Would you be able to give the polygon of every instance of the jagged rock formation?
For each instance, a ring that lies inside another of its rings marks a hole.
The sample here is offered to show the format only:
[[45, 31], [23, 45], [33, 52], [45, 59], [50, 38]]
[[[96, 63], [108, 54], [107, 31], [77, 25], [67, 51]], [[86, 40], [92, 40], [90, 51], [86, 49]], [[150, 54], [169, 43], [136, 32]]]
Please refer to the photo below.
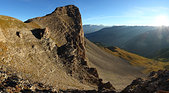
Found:
[[48, 27], [49, 29], [47, 30], [51, 33], [55, 33], [54, 34], [50, 34], [50, 36], [48, 36], [55, 44], [57, 48], [57, 51], [55, 50], [50, 50], [56, 53], [57, 52], [58, 58], [64, 64], [65, 68], [69, 74], [82, 82], [88, 81], [87, 82], [95, 84], [99, 84], [99, 80], [98, 75], [96, 69], [92, 68], [88, 68], [85, 55], [84, 39], [84, 35], [82, 27], [81, 18], [80, 12], [79, 12], [78, 8], [72, 5], [69, 6], [57, 8], [54, 12], [43, 17], [40, 17], [28, 20], [26, 23], [31, 23], [31, 22], [35, 23], [39, 25], [43, 28], [44, 27]]
[[163, 70], [165, 71], [160, 70], [156, 72], [154, 72], [154, 71], [150, 73], [149, 77], [145, 80], [144, 80], [140, 78], [137, 79], [132, 82], [129, 86], [124, 89], [121, 93], [169, 93], [169, 70]]
[[[87, 63], [85, 59], [84, 37], [83, 28], [82, 30], [81, 16], [79, 11], [78, 8], [72, 5], [70, 6], [69, 6], [58, 8], [51, 14], [48, 14], [47, 16], [31, 19], [27, 21], [26, 22], [26, 23], [31, 22], [33, 22], [40, 25], [43, 29], [43, 27], [48, 27], [50, 33], [54, 33], [49, 36], [52, 41], [55, 42], [55, 43], [57, 47], [57, 52], [59, 60], [63, 60], [61, 62], [66, 65], [67, 71], [67, 72], [74, 76], [74, 77], [79, 78], [82, 80], [84, 80], [83, 78], [87, 79], [98, 77], [97, 73], [96, 71], [91, 69], [87, 67]], [[83, 74], [80, 76], [76, 73], [89, 73], [87, 72], [93, 73], [92, 71], [94, 71], [94, 75], [94, 76], [87, 74], [83, 76]], [[93, 83], [98, 81], [97, 79], [96, 81], [88, 80]], [[54, 49], [53, 51], [55, 51]]]
[[60, 89], [65, 90], [69, 89], [88, 90], [97, 90], [99, 86], [99, 91], [114, 90], [113, 86], [109, 83], [102, 83], [102, 81], [99, 77], [96, 68], [89, 68], [87, 64], [85, 52], [84, 41], [84, 35], [81, 20], [81, 16], [78, 8], [72, 5], [63, 7], [57, 8], [54, 12], [43, 17], [34, 18], [29, 20], [24, 23], [17, 19], [5, 16], [0, 16], [0, 65], [14, 73], [22, 78], [27, 80], [31, 82], [37, 82], [41, 83], [45, 85], [53, 86], [57, 91]]

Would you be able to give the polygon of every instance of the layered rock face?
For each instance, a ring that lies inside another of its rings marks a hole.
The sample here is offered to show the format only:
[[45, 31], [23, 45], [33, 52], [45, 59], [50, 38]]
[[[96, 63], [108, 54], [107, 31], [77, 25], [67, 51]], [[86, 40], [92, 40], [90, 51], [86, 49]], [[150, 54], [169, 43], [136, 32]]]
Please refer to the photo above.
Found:
[[29, 20], [24, 23], [21, 21], [14, 18], [9, 17], [5, 16], [0, 16], [0, 55], [0, 59], [1, 63], [0, 64], [3, 68], [7, 69], [13, 73], [15, 73], [21, 77], [21, 78], [29, 80], [31, 82], [37, 82], [52, 86], [58, 90], [60, 89], [64, 90], [69, 89], [91, 90], [93, 89], [97, 90], [98, 86], [102, 89], [110, 89], [115, 90], [110, 83], [108, 88], [106, 84], [103, 84], [101, 79], [99, 79], [97, 71], [95, 68], [89, 68], [87, 64], [85, 53], [84, 40], [84, 35], [82, 27], [81, 16], [78, 8], [72, 5], [63, 7], [57, 8], [54, 12], [43, 17], [34, 18]]
[[[81, 16], [78, 8], [72, 5], [69, 6], [57, 8], [54, 12], [43, 17], [34, 18], [27, 21], [24, 23], [35, 23], [41, 26], [41, 28], [48, 28], [48, 33], [50, 33], [50, 36], [47, 37], [50, 37], [46, 39], [46, 41], [51, 40], [56, 48], [55, 50], [53, 47], [54, 46], [51, 46], [50, 51], [56, 54], [53, 55], [57, 55], [57, 59], [63, 64], [66, 70], [69, 74], [82, 82], [86, 82], [85, 81], [95, 84], [99, 84], [98, 75], [96, 69], [92, 68], [89, 68], [87, 65], [85, 53], [84, 40], [84, 35], [82, 27]], [[53, 44], [48, 44], [51, 45]]]

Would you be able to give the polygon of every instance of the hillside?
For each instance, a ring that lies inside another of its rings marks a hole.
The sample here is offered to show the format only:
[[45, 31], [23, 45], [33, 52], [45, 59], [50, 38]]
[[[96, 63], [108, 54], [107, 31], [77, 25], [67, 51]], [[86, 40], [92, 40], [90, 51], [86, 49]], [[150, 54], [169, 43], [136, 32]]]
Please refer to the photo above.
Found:
[[149, 72], [154, 71], [162, 70], [167, 69], [167, 68], [169, 65], [169, 63], [162, 62], [153, 60], [154, 59], [150, 59], [131, 53], [117, 47], [110, 47], [106, 48], [102, 46], [99, 45], [97, 46], [91, 42], [86, 39], [85, 38], [86, 43], [87, 53], [87, 57], [89, 60], [89, 65], [94, 67], [97, 68], [99, 74], [102, 79], [103, 77], [103, 80], [110, 81], [118, 91], [124, 88], [135, 78], [142, 77], [144, 78]]
[[162, 27], [144, 26], [115, 26], [111, 27], [102, 29], [99, 31], [89, 34], [85, 35], [87, 38], [93, 42], [99, 42], [105, 46], [116, 46], [120, 48], [124, 49], [130, 52], [141, 55], [142, 56], [148, 57], [152, 57], [154, 56], [153, 54], [158, 51], [169, 46], [168, 38], [169, 32], [168, 27]]
[[154, 54], [162, 49], [167, 48], [168, 48], [169, 44], [169, 40], [168, 42], [169, 36], [168, 38], [169, 34], [169, 27], [161, 27], [161, 28], [159, 27], [158, 29], [151, 31], [146, 32], [137, 36], [138, 37], [135, 37], [131, 40], [127, 41], [124, 47], [122, 48], [124, 49], [131, 52], [141, 55], [145, 56], [146, 57], [150, 57], [150, 58], [154, 57]]
[[106, 81], [110, 81], [117, 90], [121, 90], [131, 83], [132, 80], [138, 77], [144, 77], [144, 75], [140, 72], [144, 69], [143, 68], [130, 65], [130, 63], [129, 62], [118, 57], [114, 56], [111, 54], [106, 52], [99, 47], [94, 44], [88, 40], [86, 39], [85, 38], [86, 46], [86, 50], [87, 50], [86, 54], [89, 61], [89, 66], [95, 67], [97, 69], [98, 73], [103, 80]]
[[165, 62], [169, 62], [169, 48], [165, 48], [163, 49], [162, 49], [158, 51], [155, 53], [153, 58], [157, 60]]
[[110, 53], [121, 58], [126, 60], [130, 62], [131, 65], [136, 66], [142, 67], [145, 69], [141, 71], [144, 73], [148, 73], [152, 71], [164, 70], [166, 66], [169, 66], [169, 63], [165, 63], [165, 62], [158, 61], [151, 59], [146, 58], [138, 55], [136, 54], [131, 53], [117, 47], [110, 47], [106, 48], [102, 47], [101, 48]]

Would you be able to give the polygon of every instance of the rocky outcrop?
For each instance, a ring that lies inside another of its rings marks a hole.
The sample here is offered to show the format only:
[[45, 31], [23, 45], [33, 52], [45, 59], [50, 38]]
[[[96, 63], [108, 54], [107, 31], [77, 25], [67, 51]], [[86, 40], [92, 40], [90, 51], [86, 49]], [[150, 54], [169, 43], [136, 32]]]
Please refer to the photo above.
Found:
[[54, 88], [50, 86], [46, 86], [41, 83], [35, 82], [34, 83], [30, 82], [27, 80], [25, 80], [19, 77], [16, 74], [12, 73], [8, 72], [10, 71], [4, 71], [1, 67], [0, 72], [0, 92], [3, 93], [20, 93], [18, 92], [25, 93], [57, 93], [56, 89], [54, 89]]
[[145, 80], [144, 80], [140, 78], [139, 78], [135, 80], [120, 93], [169, 93], [169, 70], [163, 70], [165, 71], [159, 70], [161, 71], [154, 72], [154, 71], [150, 73], [149, 77]]
[[31, 23], [31, 22], [35, 23], [39, 25], [43, 28], [48, 28], [48, 32], [53, 33], [48, 37], [55, 43], [57, 47], [57, 51], [55, 49], [54, 51], [52, 50], [50, 51], [57, 52], [58, 57], [59, 61], [60, 59], [62, 63], [69, 74], [82, 82], [86, 82], [86, 81], [92, 84], [96, 84], [96, 85], [100, 84], [98, 76], [97, 70], [93, 68], [89, 68], [87, 65], [86, 57], [85, 53], [84, 40], [84, 33], [82, 27], [82, 25], [81, 16], [78, 8], [73, 5], [68, 5], [70, 6], [61, 7], [56, 9], [54, 12], [43, 17], [34, 18], [27, 21], [25, 22], [27, 23]]
[[0, 55], [0, 65], [6, 68], [11, 70], [12, 73], [15, 73], [20, 76], [24, 79], [33, 82], [38, 82], [47, 85], [53, 86], [57, 91], [62, 90], [72, 89], [85, 90], [98, 90], [98, 86], [100, 91], [106, 91], [109, 89], [114, 90], [113, 86], [109, 83], [104, 83], [100, 80], [96, 68], [89, 68], [87, 62], [85, 53], [84, 40], [84, 33], [83, 33], [81, 17], [79, 10], [76, 6], [72, 5], [57, 8], [54, 12], [43, 17], [34, 18], [29, 20], [24, 23], [17, 19], [5, 16], [0, 16], [0, 38], [1, 36], [0, 45], [0, 50], [1, 48]]

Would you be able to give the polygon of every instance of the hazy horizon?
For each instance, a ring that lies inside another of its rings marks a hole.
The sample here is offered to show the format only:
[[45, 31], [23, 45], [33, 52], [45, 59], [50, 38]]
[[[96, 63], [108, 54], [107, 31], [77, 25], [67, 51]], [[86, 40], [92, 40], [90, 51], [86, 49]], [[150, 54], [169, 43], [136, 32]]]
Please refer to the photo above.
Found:
[[89, 25], [93, 26], [91, 25], [104, 26], [110, 27], [115, 26], [147, 26], [160, 27], [169, 27], [169, 25], [127, 25], [123, 24], [125, 25], [120, 24], [122, 25], [118, 25], [112, 24], [113, 25], [109, 24], [111, 25], [98, 24], [82, 24], [85, 25]]

